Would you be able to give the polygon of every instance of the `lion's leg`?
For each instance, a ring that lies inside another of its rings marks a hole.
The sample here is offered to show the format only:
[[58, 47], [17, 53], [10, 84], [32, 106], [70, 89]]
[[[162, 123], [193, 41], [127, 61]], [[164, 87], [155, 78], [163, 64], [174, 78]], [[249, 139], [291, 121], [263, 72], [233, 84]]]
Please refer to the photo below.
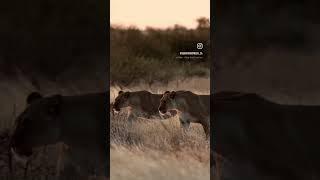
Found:
[[188, 130], [190, 129], [190, 122], [181, 122], [182, 124], [183, 129]]
[[81, 170], [80, 165], [74, 162], [72, 162], [68, 161], [70, 162], [65, 163], [64, 167], [61, 171], [59, 180], [62, 179], [72, 179], [83, 180], [87, 180], [89, 175], [88, 175], [86, 171]]
[[63, 180], [68, 179], [87, 180], [88, 178], [88, 176], [85, 171], [81, 170], [81, 167], [78, 161], [79, 158], [76, 155], [76, 159], [75, 156], [74, 158], [75, 152], [70, 149], [72, 148], [63, 143], [59, 143], [58, 147], [59, 155], [57, 161], [56, 174], [56, 178], [59, 180]]
[[59, 179], [60, 177], [61, 172], [64, 168], [64, 164], [66, 161], [66, 156], [65, 158], [68, 148], [68, 146], [61, 142], [57, 144], [58, 148], [58, 157], [56, 165], [56, 179]]
[[209, 128], [207, 124], [206, 126], [203, 126], [206, 137], [208, 140], [210, 137], [210, 126]]
[[179, 117], [180, 124], [182, 128], [186, 130], [189, 129], [190, 125], [190, 121], [187, 120], [183, 118]]
[[185, 129], [188, 129], [190, 125], [189, 115], [185, 113], [181, 113], [179, 116], [180, 125]]
[[136, 117], [134, 113], [131, 111], [130, 110], [127, 117], [128, 123], [129, 121], [129, 126], [132, 127], [133, 121]]
[[80, 171], [72, 164], [66, 164], [64, 168], [60, 173], [60, 179], [71, 179], [80, 178], [78, 171]]
[[202, 125], [207, 139], [211, 138], [210, 137], [210, 123], [206, 121], [205, 122], [201, 122]]
[[188, 121], [185, 119], [179, 118], [180, 123], [180, 127], [181, 126], [184, 133], [187, 133], [189, 131], [190, 127], [190, 121]]
[[128, 129], [127, 127], [128, 133], [128, 137], [127, 137], [129, 142], [132, 142], [131, 139], [132, 134], [134, 130], [134, 126], [133, 121], [137, 118], [135, 114], [131, 112], [128, 114], [128, 119], [127, 117], [128, 123]]

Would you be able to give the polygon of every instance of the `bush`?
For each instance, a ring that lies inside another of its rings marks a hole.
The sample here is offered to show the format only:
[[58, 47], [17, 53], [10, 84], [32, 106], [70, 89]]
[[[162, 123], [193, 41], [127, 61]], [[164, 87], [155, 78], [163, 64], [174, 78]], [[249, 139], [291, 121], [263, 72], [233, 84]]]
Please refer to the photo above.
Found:
[[[210, 29], [209, 24], [209, 20], [205, 18], [198, 18], [198, 27], [195, 29], [188, 29], [180, 25], [176, 25], [171, 28], [163, 29], [147, 28], [143, 31], [135, 27], [130, 27], [126, 28], [118, 26], [117, 27], [113, 26], [110, 30], [111, 48], [111, 57], [110, 61], [111, 67], [111, 82], [126, 85], [132, 84], [144, 81], [150, 84], [157, 82], [165, 83], [175, 78], [185, 78], [195, 76], [209, 76], [210, 63], [209, 48], [209, 35]], [[204, 58], [199, 60], [178, 60], [176, 57], [180, 51], [195, 51], [197, 42], [202, 42], [204, 45]]]

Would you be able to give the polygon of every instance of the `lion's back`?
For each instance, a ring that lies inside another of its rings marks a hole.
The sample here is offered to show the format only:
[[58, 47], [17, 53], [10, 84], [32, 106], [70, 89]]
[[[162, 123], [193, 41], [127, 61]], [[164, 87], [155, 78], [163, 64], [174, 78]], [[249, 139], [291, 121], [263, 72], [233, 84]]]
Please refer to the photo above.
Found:
[[148, 91], [138, 91], [136, 92], [131, 92], [133, 97], [137, 99], [136, 104], [135, 102], [132, 106], [133, 109], [140, 110], [141, 112], [141, 116], [146, 116], [146, 118], [148, 118], [147, 116], [159, 116], [158, 109], [158, 108], [162, 94], [153, 94]]

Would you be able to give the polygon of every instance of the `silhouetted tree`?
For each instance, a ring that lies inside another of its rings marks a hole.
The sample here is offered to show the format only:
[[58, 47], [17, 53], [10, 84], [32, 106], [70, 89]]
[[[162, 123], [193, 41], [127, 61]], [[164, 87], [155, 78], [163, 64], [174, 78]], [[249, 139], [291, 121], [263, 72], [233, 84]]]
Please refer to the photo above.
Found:
[[210, 27], [210, 22], [208, 18], [204, 17], [201, 17], [197, 19], [197, 23], [198, 23], [197, 29], [209, 29]]

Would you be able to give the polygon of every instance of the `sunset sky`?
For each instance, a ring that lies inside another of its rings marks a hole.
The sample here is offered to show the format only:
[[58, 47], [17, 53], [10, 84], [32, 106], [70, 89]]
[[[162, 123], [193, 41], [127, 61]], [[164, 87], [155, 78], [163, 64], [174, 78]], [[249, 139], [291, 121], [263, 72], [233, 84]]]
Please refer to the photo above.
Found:
[[165, 28], [177, 24], [182, 25], [189, 28], [193, 28], [197, 26], [196, 19], [199, 17], [210, 17], [210, 0], [111, 0], [110, 5], [110, 9], [111, 11], [110, 16], [110, 20], [112, 25], [122, 25], [127, 26], [134, 25], [138, 27], [143, 29], [147, 26], [155, 27], [160, 28]]

